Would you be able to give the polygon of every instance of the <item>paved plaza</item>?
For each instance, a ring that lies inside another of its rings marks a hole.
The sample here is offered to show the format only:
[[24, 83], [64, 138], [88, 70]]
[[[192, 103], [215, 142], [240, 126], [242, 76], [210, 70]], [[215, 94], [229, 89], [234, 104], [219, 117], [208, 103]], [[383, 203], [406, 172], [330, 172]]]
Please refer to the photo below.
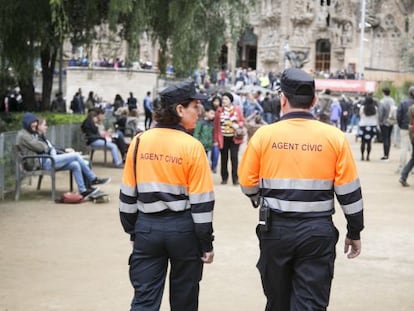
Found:
[[[35, 192], [35, 182], [24, 187], [19, 203], [11, 200], [0, 201], [0, 311], [124, 311], [129, 310], [129, 304], [133, 293], [128, 277], [128, 259], [131, 249], [130, 243], [120, 224], [118, 212], [118, 196], [122, 170], [95, 164], [94, 169], [100, 177], [111, 177], [113, 182], [99, 187], [110, 194], [111, 200], [108, 204], [85, 203], [77, 205], [56, 204], [50, 201], [50, 191]], [[414, 175], [410, 175], [408, 181], [412, 186], [404, 189], [398, 182], [399, 177], [395, 172], [399, 156], [399, 149], [392, 148], [389, 162], [383, 162], [379, 160], [382, 155], [382, 144], [374, 144], [370, 162], [360, 162], [359, 145], [350, 133], [349, 138], [357, 160], [363, 189], [366, 227], [362, 234], [362, 254], [354, 260], [347, 260], [343, 253], [345, 225], [343, 213], [338, 206], [334, 219], [341, 234], [337, 247], [337, 260], [329, 310], [340, 311], [393, 311], [414, 310]], [[265, 301], [262, 291], [259, 274], [255, 267], [258, 256], [258, 243], [255, 233], [257, 214], [239, 188], [232, 185], [220, 185], [220, 176], [215, 174], [216, 207], [214, 216], [215, 240], [215, 262], [205, 266], [200, 295], [200, 311], [263, 311]], [[58, 191], [68, 191], [68, 173], [58, 173]], [[166, 288], [162, 310], [168, 310], [168, 288]], [[42, 189], [47, 189], [49, 180], [46, 176]], [[97, 152], [96, 157], [101, 156], [102, 152]]]

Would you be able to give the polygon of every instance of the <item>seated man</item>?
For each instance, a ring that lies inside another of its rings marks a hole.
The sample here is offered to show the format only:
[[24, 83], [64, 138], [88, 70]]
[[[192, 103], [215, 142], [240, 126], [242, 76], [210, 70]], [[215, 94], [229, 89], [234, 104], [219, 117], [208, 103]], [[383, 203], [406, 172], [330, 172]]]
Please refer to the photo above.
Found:
[[[118, 147], [116, 143], [112, 142], [113, 136], [119, 136], [117, 135], [109, 135], [109, 133], [101, 133], [99, 127], [99, 115], [104, 115], [100, 112], [93, 110], [88, 113], [87, 118], [83, 122], [81, 126], [82, 131], [86, 136], [87, 140], [87, 144], [93, 147], [102, 147], [106, 144], [106, 148], [110, 150], [112, 155], [113, 160], [115, 167], [123, 168], [123, 160], [122, 156], [126, 153], [126, 144], [121, 156], [119, 155], [119, 151]], [[117, 140], [123, 142], [125, 145], [125, 141], [121, 140]]]
[[[77, 153], [73, 153], [57, 154], [55, 147], [47, 140], [45, 136], [47, 129], [46, 119], [40, 124], [36, 116], [31, 113], [25, 113], [23, 117], [23, 129], [18, 132], [17, 137], [17, 143], [24, 153], [49, 154], [55, 159], [55, 167], [57, 170], [62, 169], [67, 169], [72, 172], [78, 187], [78, 191], [85, 199], [99, 190], [97, 187], [91, 187], [87, 188], [85, 185], [84, 176], [86, 177], [91, 185], [103, 184], [109, 182], [110, 178], [98, 178], [89, 167], [87, 162]], [[51, 170], [51, 162], [49, 158], [41, 162], [40, 164], [44, 170]]]

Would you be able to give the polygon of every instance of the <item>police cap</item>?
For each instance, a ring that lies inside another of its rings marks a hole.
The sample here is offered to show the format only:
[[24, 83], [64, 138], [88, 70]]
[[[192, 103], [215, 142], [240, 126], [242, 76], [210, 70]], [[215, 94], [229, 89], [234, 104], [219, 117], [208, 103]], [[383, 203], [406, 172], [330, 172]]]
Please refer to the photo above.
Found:
[[175, 104], [193, 100], [195, 99], [200, 100], [204, 100], [208, 98], [208, 96], [197, 92], [195, 87], [195, 83], [191, 81], [186, 81], [184, 82], [180, 82], [173, 85], [167, 87], [167, 88], [160, 92], [161, 102], [165, 104]]
[[281, 91], [287, 94], [298, 96], [314, 96], [315, 92], [315, 85], [314, 78], [302, 70], [294, 68], [290, 68], [285, 70], [282, 74], [280, 82]]

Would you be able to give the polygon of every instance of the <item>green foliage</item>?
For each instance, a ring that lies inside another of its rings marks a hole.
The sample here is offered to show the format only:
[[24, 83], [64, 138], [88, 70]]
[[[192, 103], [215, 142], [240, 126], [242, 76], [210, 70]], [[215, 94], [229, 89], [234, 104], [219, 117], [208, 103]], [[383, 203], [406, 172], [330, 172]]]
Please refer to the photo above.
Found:
[[161, 74], [165, 73], [166, 66], [171, 60], [177, 77], [186, 77], [196, 68], [201, 58], [205, 56], [206, 52], [209, 59], [209, 64], [217, 63], [221, 47], [227, 41], [234, 42], [246, 25], [247, 11], [248, 7], [254, 5], [254, 1], [232, 0], [199, 0], [195, 1], [183, 0], [147, 0], [143, 1], [123, 0], [111, 0], [111, 22], [123, 25], [124, 29], [123, 36], [130, 44], [135, 45], [133, 41], [135, 34], [147, 33], [153, 40], [159, 42], [160, 48], [159, 69]]
[[401, 87], [397, 87], [393, 85], [391, 81], [383, 81], [378, 83], [377, 89], [374, 95], [375, 97], [379, 99], [383, 96], [382, 91], [383, 87], [388, 87], [392, 93], [390, 95], [394, 100], [398, 105], [400, 103], [402, 99], [406, 98], [408, 94], [408, 88], [413, 85], [414, 85], [414, 82], [410, 81], [405, 81], [403, 85]]
[[[73, 123], [81, 123], [86, 117], [86, 115], [72, 114], [59, 114], [48, 112], [40, 112], [34, 114], [39, 118], [43, 118], [47, 120], [48, 125], [70, 124]], [[6, 114], [2, 113], [0, 116], [0, 121], [3, 121], [5, 124], [3, 128], [0, 128], [0, 132], [13, 131], [17, 131], [21, 129], [22, 125], [22, 119], [23, 113], [16, 113]]]

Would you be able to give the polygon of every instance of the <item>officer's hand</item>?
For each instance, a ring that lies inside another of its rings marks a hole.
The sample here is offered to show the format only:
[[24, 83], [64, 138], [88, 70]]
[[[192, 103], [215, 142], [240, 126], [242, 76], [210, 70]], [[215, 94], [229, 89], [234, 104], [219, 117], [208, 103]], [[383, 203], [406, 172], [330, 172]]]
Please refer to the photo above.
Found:
[[202, 263], [206, 263], [208, 264], [213, 262], [214, 256], [214, 251], [212, 250], [211, 252], [207, 252], [203, 253], [203, 257], [202, 255], [201, 260], [204, 262]]
[[361, 252], [361, 240], [352, 240], [348, 238], [346, 238], [345, 241], [344, 249], [344, 253], [347, 254], [347, 258], [350, 259], [357, 257]]

